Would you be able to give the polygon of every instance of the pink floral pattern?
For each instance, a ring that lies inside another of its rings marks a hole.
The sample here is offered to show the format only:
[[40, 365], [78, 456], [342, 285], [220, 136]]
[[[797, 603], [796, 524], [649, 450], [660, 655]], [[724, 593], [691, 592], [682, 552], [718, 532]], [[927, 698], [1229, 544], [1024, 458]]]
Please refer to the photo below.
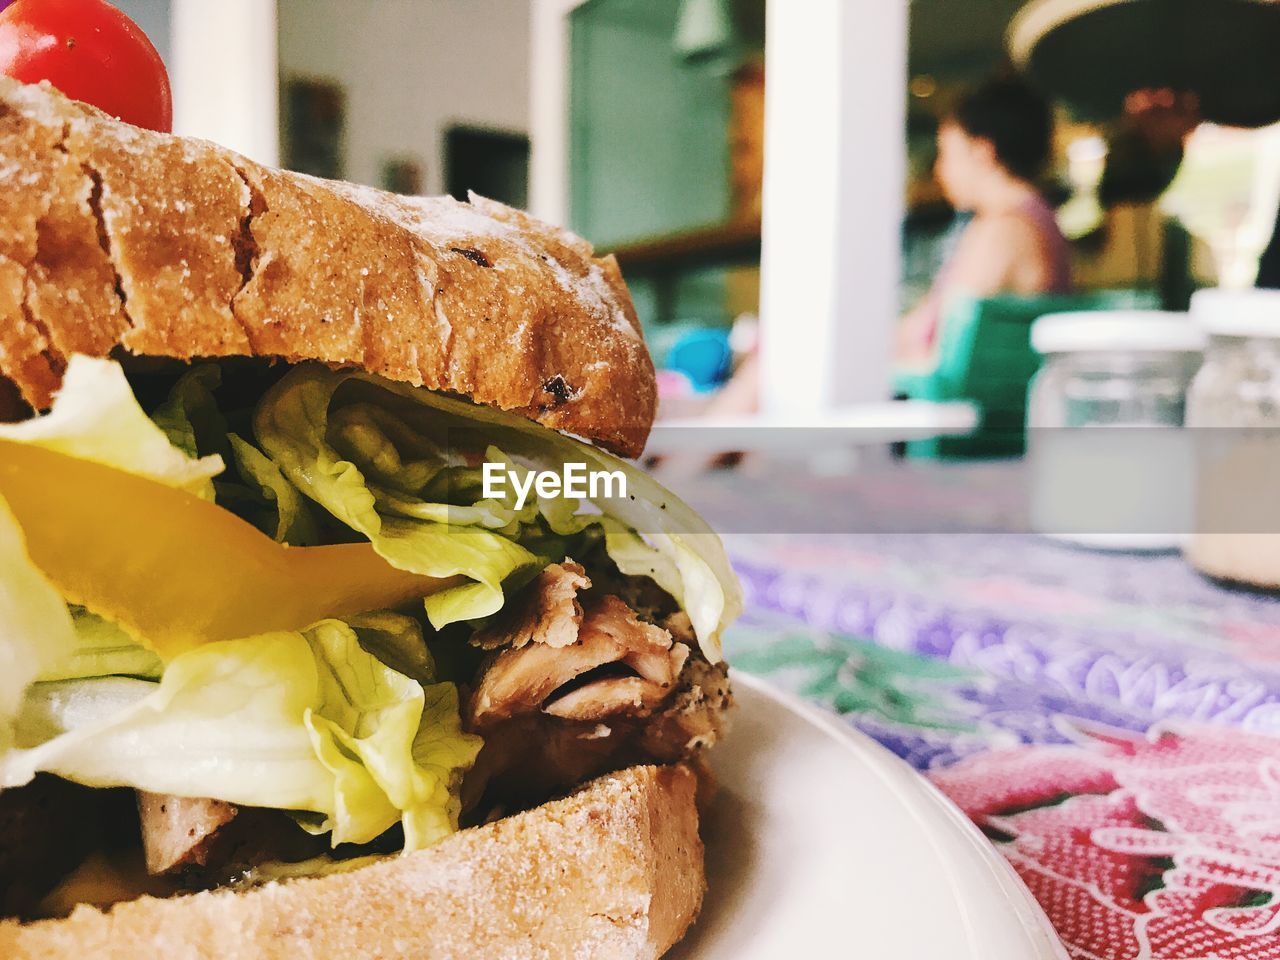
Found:
[[1077, 723], [1075, 745], [1025, 747], [987, 753], [931, 774], [934, 781], [994, 839], [1048, 914], [1073, 957], [1083, 960], [1280, 960], [1280, 740], [1225, 728], [1203, 727], [1157, 728], [1145, 736]]
[[1075, 958], [1111, 960], [1280, 960], [1280, 597], [1224, 589], [1199, 576], [1177, 555], [1121, 555], [1074, 550], [1033, 537], [884, 534], [730, 538], [730, 550], [746, 587], [748, 619], [759, 638], [738, 630], [728, 638], [729, 661], [833, 709], [937, 782], [992, 838], [1037, 897]]

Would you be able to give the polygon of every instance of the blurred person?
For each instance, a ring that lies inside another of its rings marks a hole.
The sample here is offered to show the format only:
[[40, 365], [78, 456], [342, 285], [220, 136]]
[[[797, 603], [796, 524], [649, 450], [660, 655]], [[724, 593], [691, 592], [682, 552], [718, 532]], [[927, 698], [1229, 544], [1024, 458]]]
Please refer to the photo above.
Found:
[[[939, 273], [925, 299], [899, 323], [896, 354], [899, 364], [924, 365], [932, 361], [937, 328], [946, 305], [956, 296], [988, 296], [1003, 292], [1027, 294], [1070, 291], [1072, 285], [1068, 245], [1057, 225], [1054, 211], [1032, 184], [1050, 155], [1053, 119], [1047, 103], [1018, 78], [992, 78], [962, 97], [943, 121], [938, 132], [939, 155], [935, 171], [951, 204], [972, 217], [963, 230], [953, 254]], [[731, 417], [757, 412], [759, 404], [759, 361], [755, 353], [749, 354], [703, 413], [709, 417]]]
[[1160, 209], [1159, 202], [1177, 176], [1184, 157], [1187, 139], [1200, 122], [1199, 101], [1195, 94], [1164, 88], [1135, 90], [1125, 98], [1123, 114], [1108, 129], [1106, 160], [1094, 195], [1104, 214], [1099, 226], [1075, 243], [1075, 279], [1083, 288], [1145, 287], [1158, 289], [1162, 304], [1169, 309], [1186, 309], [1194, 284], [1190, 271], [1190, 236], [1180, 223]]
[[1049, 104], [1020, 79], [999, 76], [962, 95], [938, 128], [936, 174], [947, 200], [959, 211], [972, 214], [951, 255], [939, 272], [925, 298], [900, 321], [896, 341], [897, 363], [910, 367], [930, 366], [933, 362], [940, 324], [949, 304], [958, 296], [987, 297], [1002, 293], [1026, 295], [1070, 292], [1072, 285], [1069, 249], [1052, 208], [1034, 185], [1051, 151], [1053, 122]]
[[1199, 98], [1194, 93], [1164, 88], [1150, 88], [1133, 91], [1125, 97], [1123, 113], [1109, 138], [1107, 162], [1098, 189], [1100, 202], [1105, 206], [1119, 202], [1151, 202], [1159, 198], [1173, 181], [1184, 158], [1187, 139], [1200, 122]]

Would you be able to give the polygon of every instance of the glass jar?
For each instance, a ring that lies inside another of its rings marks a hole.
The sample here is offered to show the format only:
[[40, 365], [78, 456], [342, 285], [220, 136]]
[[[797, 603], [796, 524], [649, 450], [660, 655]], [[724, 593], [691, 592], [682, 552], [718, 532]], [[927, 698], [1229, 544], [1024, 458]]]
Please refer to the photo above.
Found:
[[1045, 358], [1029, 390], [1028, 427], [1035, 428], [1102, 426], [1181, 426], [1187, 389], [1201, 362], [1206, 336], [1182, 314], [1153, 311], [1098, 311], [1047, 315], [1038, 320], [1032, 328], [1032, 346]]
[[1187, 425], [1201, 427], [1280, 427], [1280, 291], [1264, 290], [1231, 291], [1204, 290], [1196, 293], [1192, 300], [1192, 317], [1211, 337], [1204, 363], [1191, 388]]
[[1204, 289], [1192, 298], [1192, 317], [1211, 337], [1203, 366], [1193, 382], [1188, 399], [1187, 424], [1196, 429], [1197, 469], [1196, 531], [1185, 549], [1187, 557], [1198, 570], [1219, 579], [1271, 589], [1280, 588], [1280, 504], [1274, 490], [1280, 471], [1280, 389], [1280, 291], [1260, 290], [1229, 291]]
[[[1130, 550], [1170, 550], [1180, 546], [1179, 528], [1189, 527], [1193, 501], [1191, 469], [1178, 429], [1183, 423], [1186, 391], [1200, 364], [1206, 335], [1183, 314], [1154, 311], [1098, 311], [1047, 315], [1034, 323], [1030, 340], [1044, 360], [1029, 389], [1027, 450], [1030, 470], [1032, 528], [1051, 537], [1093, 547]], [[1170, 428], [1133, 431], [1082, 429], [1080, 428]]]

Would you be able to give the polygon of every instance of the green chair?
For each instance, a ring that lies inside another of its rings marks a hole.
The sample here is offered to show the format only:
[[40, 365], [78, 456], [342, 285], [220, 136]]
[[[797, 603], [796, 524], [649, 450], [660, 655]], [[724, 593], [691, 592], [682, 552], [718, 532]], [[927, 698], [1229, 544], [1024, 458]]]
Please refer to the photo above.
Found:
[[968, 401], [978, 406], [981, 419], [978, 429], [967, 436], [931, 438], [907, 443], [906, 454], [909, 458], [930, 459], [989, 458], [1019, 456], [1024, 452], [1027, 387], [1040, 362], [1029, 341], [1030, 325], [1042, 315], [1065, 311], [1158, 308], [1158, 296], [1152, 292], [1136, 290], [1104, 290], [1075, 295], [1053, 295], [1030, 297], [1003, 295], [981, 299], [966, 298], [953, 301], [940, 323], [937, 366], [926, 372], [899, 372], [894, 379], [896, 395], [937, 402]]

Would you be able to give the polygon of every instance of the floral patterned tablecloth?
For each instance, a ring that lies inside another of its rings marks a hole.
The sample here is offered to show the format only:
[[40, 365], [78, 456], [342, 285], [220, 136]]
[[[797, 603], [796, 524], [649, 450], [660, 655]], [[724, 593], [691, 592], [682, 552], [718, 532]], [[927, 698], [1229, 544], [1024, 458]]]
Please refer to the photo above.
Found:
[[972, 818], [1014, 866], [1054, 923], [1073, 957], [1103, 960], [1280, 960], [1280, 600], [1221, 588], [1197, 576], [1179, 557], [1090, 553], [1030, 536], [953, 534], [731, 535], [726, 540], [747, 594], [747, 614], [729, 637], [727, 652], [736, 668], [756, 673], [838, 712], [926, 774]]

